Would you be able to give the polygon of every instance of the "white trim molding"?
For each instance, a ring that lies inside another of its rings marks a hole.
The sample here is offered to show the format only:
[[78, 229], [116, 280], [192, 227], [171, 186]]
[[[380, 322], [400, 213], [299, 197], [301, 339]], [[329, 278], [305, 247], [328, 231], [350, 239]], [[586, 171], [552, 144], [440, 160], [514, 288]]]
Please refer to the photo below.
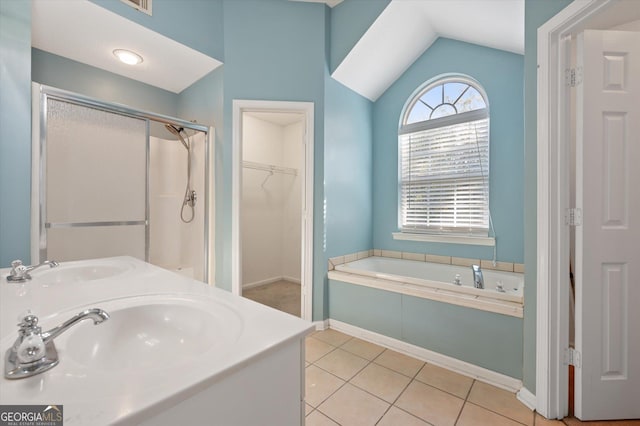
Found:
[[329, 319], [325, 319], [325, 320], [316, 321], [312, 322], [316, 329], [316, 331], [320, 331], [327, 330], [329, 327]]
[[302, 186], [304, 193], [302, 199], [301, 286], [301, 317], [310, 321], [312, 317], [313, 273], [313, 211], [314, 189], [314, 102], [240, 100], [234, 99], [232, 107], [232, 216], [231, 267], [232, 294], [241, 295], [242, 287], [240, 221], [240, 203], [242, 196], [242, 116], [244, 112], [290, 112], [301, 113], [305, 115], [304, 158], [304, 172], [301, 176], [304, 180]]
[[537, 266], [536, 381], [536, 410], [546, 418], [562, 418], [568, 414], [568, 368], [563, 362], [563, 351], [568, 345], [568, 322], [569, 290], [568, 279], [570, 241], [568, 228], [565, 224], [564, 215], [569, 205], [569, 178], [570, 150], [568, 134], [569, 129], [568, 100], [564, 83], [564, 77], [568, 54], [566, 38], [588, 19], [613, 4], [616, 0], [576, 0], [537, 29], [537, 61], [538, 65], [537, 84]]
[[241, 289], [245, 290], [270, 284], [280, 281], [287, 281], [291, 283], [297, 284], [301, 284], [301, 280], [293, 277], [281, 276], [273, 277], [248, 283], [243, 284]]
[[536, 410], [536, 403], [537, 405], [536, 395], [532, 393], [523, 386], [516, 394], [516, 398], [532, 411]]
[[392, 234], [394, 240], [401, 240], [444, 243], [459, 244], [486, 246], [495, 246], [495, 238], [493, 237], [470, 236], [456, 235], [447, 235], [437, 234], [419, 233], [397, 232]]
[[333, 319], [329, 319], [329, 327], [331, 328], [396, 351], [431, 364], [436, 365], [461, 374], [481, 381], [511, 392], [518, 392], [522, 387], [522, 381], [518, 379], [463, 361], [414, 345], [355, 326]]

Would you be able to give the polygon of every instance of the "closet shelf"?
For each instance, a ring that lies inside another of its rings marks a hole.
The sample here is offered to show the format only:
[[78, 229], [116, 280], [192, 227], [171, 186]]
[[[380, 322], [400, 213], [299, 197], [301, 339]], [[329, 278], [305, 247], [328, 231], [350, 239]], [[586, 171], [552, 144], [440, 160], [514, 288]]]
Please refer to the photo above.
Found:
[[248, 161], [243, 161], [243, 167], [246, 168], [265, 171], [273, 173], [279, 173], [297, 176], [298, 170], [294, 168], [283, 167], [279, 166]]

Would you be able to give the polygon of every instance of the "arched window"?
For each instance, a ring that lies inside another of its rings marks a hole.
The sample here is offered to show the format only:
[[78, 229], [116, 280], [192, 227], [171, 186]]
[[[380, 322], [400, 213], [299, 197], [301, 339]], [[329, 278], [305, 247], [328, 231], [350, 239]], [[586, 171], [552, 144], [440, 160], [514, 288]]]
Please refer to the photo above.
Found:
[[478, 83], [467, 77], [444, 77], [430, 83], [408, 102], [399, 130], [399, 156], [400, 160], [399, 195], [400, 212], [399, 225], [402, 232], [415, 233], [428, 233], [488, 236], [489, 226], [489, 106], [483, 90]]

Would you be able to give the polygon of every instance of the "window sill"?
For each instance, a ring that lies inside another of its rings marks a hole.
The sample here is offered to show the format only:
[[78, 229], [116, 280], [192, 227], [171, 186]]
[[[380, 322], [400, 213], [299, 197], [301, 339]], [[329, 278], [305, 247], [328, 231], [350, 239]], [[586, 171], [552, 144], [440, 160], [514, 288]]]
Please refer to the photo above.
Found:
[[495, 237], [478, 237], [468, 236], [446, 235], [425, 234], [417, 233], [395, 232], [397, 233], [392, 233], [394, 240], [406, 240], [411, 241], [432, 242], [456, 244], [476, 245], [483, 246], [495, 246]]

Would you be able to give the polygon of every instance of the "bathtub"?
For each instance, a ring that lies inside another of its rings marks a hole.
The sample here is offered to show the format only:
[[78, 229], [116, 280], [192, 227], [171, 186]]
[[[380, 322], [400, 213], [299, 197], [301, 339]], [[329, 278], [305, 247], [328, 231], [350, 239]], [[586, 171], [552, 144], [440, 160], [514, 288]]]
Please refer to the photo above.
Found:
[[[470, 267], [373, 256], [335, 266], [335, 270], [329, 272], [329, 279], [377, 288], [483, 310], [519, 317], [523, 317], [523, 294], [524, 274], [483, 269], [485, 289], [478, 289], [473, 286], [473, 274]], [[454, 283], [458, 277], [460, 285]]]

